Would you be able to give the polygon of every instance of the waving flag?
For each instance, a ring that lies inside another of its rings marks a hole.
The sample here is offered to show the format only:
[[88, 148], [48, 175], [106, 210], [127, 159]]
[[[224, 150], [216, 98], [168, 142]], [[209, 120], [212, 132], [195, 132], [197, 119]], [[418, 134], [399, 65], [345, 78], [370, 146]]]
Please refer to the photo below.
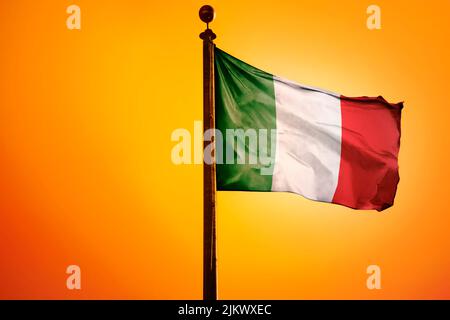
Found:
[[[216, 174], [218, 190], [262, 191], [279, 191], [292, 192], [313, 200], [339, 204], [356, 209], [374, 209], [380, 211], [393, 205], [399, 179], [398, 168], [398, 157], [400, 142], [400, 126], [402, 103], [392, 104], [380, 97], [362, 97], [352, 98], [322, 90], [297, 84], [262, 71], [239, 60], [215, 47], [215, 116], [216, 128], [224, 136], [226, 155], [221, 154], [222, 161], [218, 161]], [[258, 161], [241, 161], [252, 157]], [[251, 143], [255, 138], [260, 140], [256, 145]]]

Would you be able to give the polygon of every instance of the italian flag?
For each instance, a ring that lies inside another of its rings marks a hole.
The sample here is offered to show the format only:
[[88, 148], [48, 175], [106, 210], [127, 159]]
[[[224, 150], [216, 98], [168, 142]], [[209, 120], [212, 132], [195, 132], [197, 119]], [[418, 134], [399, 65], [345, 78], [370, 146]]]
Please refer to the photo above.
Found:
[[[225, 136], [226, 129], [255, 130], [263, 129], [275, 133], [275, 137], [264, 139], [273, 165], [259, 163], [216, 163], [217, 190], [222, 190], [291, 192], [313, 200], [343, 205], [355, 209], [374, 209], [380, 211], [393, 205], [399, 179], [398, 168], [398, 157], [400, 142], [400, 126], [402, 103], [392, 104], [380, 97], [360, 97], [352, 98], [295, 83], [260, 70], [230, 55], [215, 47], [215, 128]], [[236, 157], [242, 156], [242, 152], [237, 149], [237, 144], [227, 139], [224, 144], [224, 148], [232, 149]], [[256, 152], [248, 146], [249, 141], [245, 140], [243, 144], [246, 153]], [[267, 170], [263, 175], [262, 169]]]

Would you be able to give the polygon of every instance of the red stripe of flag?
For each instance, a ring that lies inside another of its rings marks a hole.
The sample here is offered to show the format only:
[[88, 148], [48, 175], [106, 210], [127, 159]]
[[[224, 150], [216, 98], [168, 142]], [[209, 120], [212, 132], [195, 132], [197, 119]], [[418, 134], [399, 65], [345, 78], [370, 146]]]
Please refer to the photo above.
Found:
[[399, 179], [398, 168], [398, 156], [400, 144], [400, 129], [401, 111], [404, 103], [390, 104], [380, 96], [376, 98], [364, 97], [352, 98], [341, 96], [342, 134], [341, 159], [338, 183], [332, 202], [358, 209], [374, 209], [381, 211], [393, 205]]

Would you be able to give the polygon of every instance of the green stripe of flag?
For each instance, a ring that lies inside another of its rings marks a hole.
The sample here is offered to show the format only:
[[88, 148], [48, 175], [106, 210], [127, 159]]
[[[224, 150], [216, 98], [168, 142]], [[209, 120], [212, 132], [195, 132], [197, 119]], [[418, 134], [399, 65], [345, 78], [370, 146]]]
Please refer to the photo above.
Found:
[[[273, 76], [249, 65], [215, 47], [215, 108], [216, 128], [222, 133], [224, 141], [223, 156], [224, 164], [217, 164], [217, 190], [239, 190], [270, 191], [272, 187], [272, 180], [273, 166], [269, 174], [261, 174], [261, 167], [269, 167], [261, 163], [258, 157], [258, 163], [254, 164], [249, 163], [249, 156], [258, 154], [258, 150], [252, 150], [249, 136], [245, 136], [241, 141], [245, 151], [245, 164], [238, 164], [238, 153], [243, 157], [243, 153], [238, 148], [237, 139], [231, 139], [227, 134], [227, 129], [241, 129], [247, 134], [249, 129], [254, 132], [260, 132], [260, 129], [266, 129], [267, 139], [258, 139], [259, 150], [262, 145], [267, 145], [267, 154], [271, 159], [271, 163], [274, 164], [275, 146], [274, 140], [271, 140], [271, 130], [276, 129], [276, 109]], [[234, 164], [225, 163], [227, 153], [234, 156]], [[217, 152], [221, 152], [219, 146]]]

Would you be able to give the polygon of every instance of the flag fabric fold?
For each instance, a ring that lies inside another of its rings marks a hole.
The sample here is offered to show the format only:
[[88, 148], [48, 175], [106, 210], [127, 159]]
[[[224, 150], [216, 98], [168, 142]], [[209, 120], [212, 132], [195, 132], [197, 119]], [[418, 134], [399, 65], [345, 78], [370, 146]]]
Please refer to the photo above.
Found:
[[380, 211], [393, 205], [399, 179], [398, 168], [398, 156], [400, 144], [400, 126], [402, 103], [389, 103], [381, 97], [348, 97], [312, 87], [304, 86], [257, 69], [215, 47], [215, 114], [216, 128], [223, 137], [223, 146], [216, 145], [220, 160], [216, 166], [217, 190], [259, 191], [277, 191], [292, 192], [313, 200], [338, 204], [357, 209], [374, 209]]

